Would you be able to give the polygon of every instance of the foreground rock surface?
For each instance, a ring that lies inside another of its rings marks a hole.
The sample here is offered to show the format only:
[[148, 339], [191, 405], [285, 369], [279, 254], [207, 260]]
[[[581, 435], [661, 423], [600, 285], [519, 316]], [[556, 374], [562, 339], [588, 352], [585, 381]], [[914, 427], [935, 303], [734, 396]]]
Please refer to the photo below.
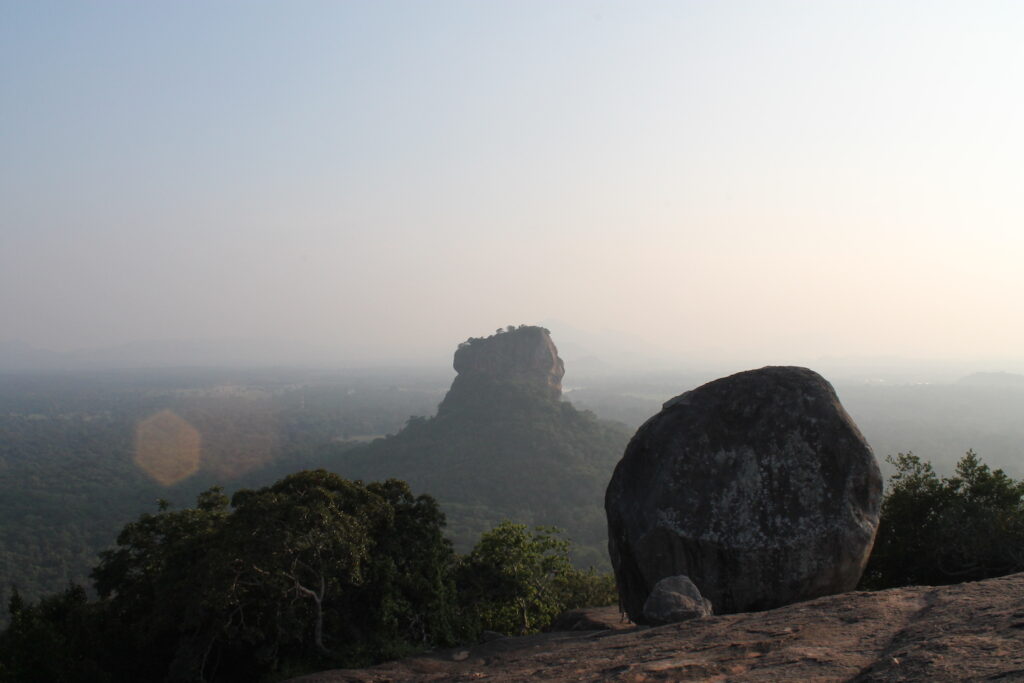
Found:
[[915, 587], [870, 593], [857, 592], [825, 597], [764, 612], [716, 616], [658, 627], [633, 627], [621, 630], [545, 634], [505, 639], [469, 648], [443, 651], [360, 670], [327, 671], [292, 680], [303, 683], [365, 683], [447, 681], [629, 681], [857, 681], [1024, 681], [1024, 573], [986, 581], [941, 588]]
[[558, 615], [544, 631], [549, 632], [621, 630], [633, 628], [633, 624], [620, 611], [617, 607], [582, 608], [570, 610]]
[[766, 367], [716, 380], [672, 399], [637, 431], [616, 468], [606, 493], [610, 554], [623, 606], [634, 621], [644, 622], [643, 606], [655, 585], [666, 576], [687, 575], [720, 614], [767, 609], [807, 599], [852, 590], [858, 583], [878, 526], [882, 481], [875, 457], [828, 382], [810, 369], [794, 367]]

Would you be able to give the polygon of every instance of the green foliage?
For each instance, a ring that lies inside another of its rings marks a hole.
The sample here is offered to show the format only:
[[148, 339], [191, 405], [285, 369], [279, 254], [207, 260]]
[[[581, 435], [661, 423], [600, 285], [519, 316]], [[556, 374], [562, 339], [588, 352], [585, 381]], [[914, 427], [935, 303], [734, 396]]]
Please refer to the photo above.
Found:
[[430, 418], [411, 418], [401, 433], [340, 454], [329, 467], [347, 477], [369, 480], [397, 477], [437, 497], [446, 512], [456, 551], [468, 553], [481, 534], [507, 518], [531, 525], [550, 525], [565, 529], [573, 541], [572, 560], [576, 566], [607, 568], [607, 533], [603, 502], [608, 480], [629, 439], [628, 431], [619, 425], [602, 421], [534, 386], [492, 386], [481, 380], [482, 386], [465, 385], [460, 402]]
[[[218, 488], [199, 495], [197, 508], [173, 511], [161, 503], [158, 514], [144, 514], [138, 520], [127, 525], [117, 538], [117, 548], [101, 553], [99, 563], [92, 573], [96, 590], [104, 600], [102, 604], [116, 634], [109, 655], [135, 663], [133, 674], [140, 680], [161, 680], [169, 662], [180, 668], [189, 668], [184, 662], [191, 657], [201, 659], [213, 637], [209, 625], [223, 596], [219, 592], [223, 587], [219, 580], [223, 534], [228, 502]], [[193, 668], [204, 669], [201, 663]]]
[[[232, 490], [263, 487], [294, 471], [324, 467], [348, 478], [370, 481], [396, 477], [437, 496], [448, 518], [447, 532], [459, 552], [468, 552], [480, 535], [503, 519], [564, 527], [573, 541], [572, 558], [576, 566], [608, 568], [602, 491], [629, 437], [627, 431], [526, 386], [468, 402], [457, 415], [411, 419], [402, 434], [375, 442], [350, 459], [354, 441], [399, 430], [409, 415], [429, 411], [442, 396], [438, 377], [358, 376], [327, 380], [286, 374], [215, 371], [154, 371], [83, 376], [7, 377], [0, 384], [0, 575], [30, 601], [61, 590], [72, 581], [86, 585], [98, 553], [111, 545], [121, 530], [161, 498], [179, 510], [191, 507], [198, 493], [221, 481]], [[203, 434], [203, 463], [196, 475], [170, 486], [158, 485], [133, 463], [135, 425], [163, 409], [172, 410]]]
[[582, 606], [610, 604], [614, 599], [611, 594], [614, 588], [610, 578], [574, 569], [569, 560], [569, 542], [559, 537], [555, 528], [537, 527], [531, 532], [526, 525], [504, 522], [485, 534], [458, 568], [458, 583], [468, 627], [471, 632], [490, 630], [512, 635], [531, 633], [550, 623], [551, 619], [564, 610]]
[[455, 644], [461, 629], [455, 609], [455, 587], [452, 575], [455, 559], [450, 542], [441, 534], [446, 520], [437, 502], [428, 495], [414, 496], [406, 482], [393, 479], [380, 483], [371, 483], [366, 488], [387, 502], [394, 512], [387, 527], [382, 530], [368, 567], [369, 583], [374, 589], [363, 594], [363, 603], [356, 608], [373, 617], [373, 622], [367, 632], [374, 634], [374, 659], [390, 658], [395, 653], [395, 643], [402, 649], [406, 644], [420, 646]]
[[992, 470], [971, 450], [958, 462], [954, 476], [940, 478], [929, 463], [910, 453], [902, 453], [886, 459], [896, 468], [883, 501], [878, 535], [862, 583], [867, 588], [882, 588], [917, 584], [940, 585], [993, 577], [1024, 570], [1024, 482], [1016, 482], [999, 469]]
[[[465, 642], [485, 627], [472, 606], [457, 594], [455, 580], [482, 585], [458, 559], [442, 534], [446, 519], [434, 498], [413, 495], [405, 483], [394, 480], [364, 486], [326, 472], [301, 472], [267, 487], [273, 478], [315, 462], [367, 480], [409, 474], [418, 490], [442, 490], [445, 508], [456, 514], [455, 541], [466, 549], [503, 517], [569, 527], [576, 545], [555, 551], [584, 565], [605, 562], [602, 496], [606, 480], [628, 437], [625, 431], [528, 387], [465, 405], [459, 414], [410, 420], [404, 434], [377, 442], [398, 445], [400, 453], [384, 469], [340, 467], [347, 444], [338, 438], [391, 431], [408, 415], [436, 402], [392, 387], [306, 387], [273, 391], [269, 400], [219, 394], [220, 379], [146, 379], [126, 378], [57, 380], [37, 393], [9, 383], [0, 393], [0, 487], [0, 574], [22, 589], [10, 602], [11, 627], [0, 635], [0, 680], [132, 681], [137, 680], [251, 680], [325, 667], [366, 664], [424, 648]], [[134, 426], [150, 414], [169, 407], [203, 434], [203, 469], [186, 481], [164, 488], [132, 464]], [[563, 562], [552, 576], [555, 588], [532, 599], [543, 608], [528, 614], [529, 630], [544, 625], [555, 604], [565, 608], [614, 600], [609, 577], [567, 568]], [[89, 601], [80, 588], [42, 598], [74, 579], [85, 580], [98, 548], [108, 547], [114, 536], [119, 539], [91, 572], [99, 598]], [[205, 489], [231, 471], [232, 484], [252, 487], [229, 500], [219, 488]], [[195, 507], [180, 507], [201, 491]], [[251, 445], [262, 454], [254, 459], [246, 454]]]
[[617, 603], [619, 598], [613, 573], [598, 573], [592, 568], [585, 570], [574, 569], [563, 577], [563, 582], [565, 599], [563, 610], [612, 605]]
[[81, 586], [71, 585], [63, 592], [46, 598], [35, 604], [26, 603], [15, 590], [9, 602], [10, 625], [0, 635], [0, 681], [14, 683], [50, 683], [54, 681], [84, 681], [106, 683], [111, 679], [95, 659], [95, 653], [100, 645], [100, 630], [102, 624], [95, 606], [88, 603], [85, 590]]
[[[85, 583], [99, 551], [110, 546], [123, 526], [152, 508], [155, 499], [164, 498], [179, 507], [190, 506], [198, 493], [221, 481], [234, 488], [261, 488], [294, 471], [325, 466], [329, 457], [349, 446], [348, 438], [363, 439], [399, 430], [408, 415], [430, 410], [442, 396], [436, 377], [380, 374], [324, 377], [324, 373], [305, 374], [301, 371], [150, 370], [72, 375], [8, 375], [0, 378], [0, 578], [17, 585], [23, 597], [31, 601], [63, 589], [70, 581]], [[190, 478], [165, 488], [133, 463], [136, 427], [140, 421], [165, 408], [173, 411], [202, 433], [203, 456], [200, 470]], [[0, 628], [7, 622], [0, 613]]]
[[99, 599], [90, 603], [79, 585], [31, 604], [14, 591], [9, 601], [10, 625], [0, 636], [0, 681], [79, 681], [95, 683], [138, 681], [253, 681], [325, 668], [363, 665], [428, 648], [475, 640], [484, 629], [516, 634], [535, 632], [564, 609], [613, 603], [615, 594], [612, 577], [574, 569], [569, 561], [570, 544], [553, 529], [504, 522], [485, 534], [470, 554], [458, 560], [441, 534], [445, 517], [430, 496], [414, 496], [405, 482], [394, 480], [364, 486], [321, 470], [296, 473], [264, 489], [238, 492], [230, 503], [217, 487], [201, 494], [195, 508], [176, 511], [164, 507], [125, 526], [116, 548], [104, 553], [93, 574]]
[[352, 619], [337, 624], [336, 613], [348, 617], [355, 594], [368, 584], [367, 568], [378, 541], [392, 522], [394, 511], [384, 499], [360, 485], [322, 470], [294, 474], [265, 489], [238, 492], [231, 501], [235, 509], [225, 528], [225, 545], [231, 558], [229, 608], [236, 616], [230, 624], [244, 641], [255, 644], [258, 656], [270, 666], [286, 651], [302, 655], [333, 655], [354, 648], [342, 627], [348, 628]]
[[[111, 681], [255, 681], [276, 670], [364, 664], [414, 648], [452, 643], [455, 635], [451, 548], [442, 535], [444, 519], [435, 501], [427, 496], [415, 497], [403, 482], [389, 481], [364, 486], [322, 470], [295, 473], [266, 488], [237, 492], [230, 503], [217, 487], [200, 494], [195, 508], [146, 514], [123, 528], [116, 548], [103, 553], [93, 575], [100, 601], [87, 603], [82, 589], [28, 606], [16, 593], [11, 602], [12, 624], [0, 641], [0, 663], [6, 671], [43, 671], [47, 680], [66, 680], [89, 668], [75, 663], [80, 659]], [[85, 658], [78, 642], [91, 637], [99, 640]], [[65, 658], [46, 658], [50, 647], [59, 647]]]

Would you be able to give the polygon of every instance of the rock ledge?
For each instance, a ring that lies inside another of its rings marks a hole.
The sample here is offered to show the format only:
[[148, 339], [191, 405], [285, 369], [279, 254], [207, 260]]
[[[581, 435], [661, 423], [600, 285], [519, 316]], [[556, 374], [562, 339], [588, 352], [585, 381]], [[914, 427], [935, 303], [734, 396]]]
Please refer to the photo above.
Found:
[[[367, 669], [329, 671], [293, 679], [297, 683], [364, 683], [448, 681], [630, 681], [854, 681], [858, 683], [907, 681], [934, 682], [974, 680], [1024, 681], [1024, 573], [995, 579], [949, 587], [915, 587], [829, 596], [768, 611], [710, 617], [653, 628], [636, 626], [623, 630], [545, 634], [508, 639], [391, 662]], [[469, 651], [464, 660], [455, 662], [451, 655]]]

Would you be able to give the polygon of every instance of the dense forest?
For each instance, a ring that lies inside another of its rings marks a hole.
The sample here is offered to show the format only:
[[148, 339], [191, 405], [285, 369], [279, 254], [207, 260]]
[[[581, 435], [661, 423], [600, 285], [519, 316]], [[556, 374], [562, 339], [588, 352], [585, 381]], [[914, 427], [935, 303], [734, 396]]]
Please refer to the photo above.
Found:
[[[418, 490], [437, 491], [451, 523], [447, 531], [459, 551], [467, 551], [483, 532], [506, 518], [531, 524], [552, 524], [573, 532], [574, 559], [580, 566], [607, 569], [601, 501], [605, 480], [629, 437], [625, 430], [549, 397], [512, 403], [492, 402], [490, 417], [477, 429], [468, 418], [445, 422], [418, 416], [434, 413], [451, 378], [443, 374], [406, 372], [324, 376], [295, 372], [178, 370], [69, 375], [10, 376], [0, 386], [0, 599], [14, 584], [28, 600], [62, 589], [70, 581], [84, 582], [98, 552], [111, 545], [120, 527], [162, 498], [181, 508], [210, 486], [221, 485], [227, 490], [262, 486], [296, 470], [323, 467], [360, 479], [408, 478]], [[176, 481], [161, 481], [136, 461], [141, 424], [169, 412], [201, 437], [201, 454], [196, 471]], [[381, 467], [359, 467], [378, 452], [404, 449], [422, 456], [404, 462], [401, 452]], [[443, 450], [459, 458], [425, 476], [424, 465]], [[364, 453], [360, 458], [345, 459], [350, 449]]]
[[[468, 554], [457, 555], [443, 533], [445, 518], [434, 498], [413, 493], [407, 484], [395, 479], [364, 485], [323, 470], [296, 472], [266, 488], [240, 490], [229, 499], [218, 486], [202, 492], [193, 508], [172, 511], [167, 501], [122, 528], [115, 547], [102, 553], [91, 575], [98, 598], [92, 600], [80, 584], [32, 602], [13, 591], [8, 603], [9, 626], [0, 633], [0, 682], [75, 681], [98, 683], [145, 680], [188, 681], [268, 681], [326, 668], [360, 666], [439, 646], [478, 642], [488, 631], [519, 636], [538, 630], [564, 609], [612, 603], [616, 596], [611, 578], [571, 567], [568, 542], [553, 529], [505, 522], [484, 533]], [[918, 583], [941, 584], [992, 577], [1024, 569], [1024, 482], [1016, 482], [969, 451], [959, 462], [954, 477], [939, 477], [928, 463], [908, 453], [890, 459], [896, 469], [883, 502], [879, 535], [864, 578], [864, 588], [880, 588]]]
[[534, 632], [564, 609], [614, 601], [611, 578], [573, 569], [568, 558], [569, 544], [553, 530], [504, 522], [483, 535], [468, 556], [456, 556], [443, 535], [444, 516], [431, 496], [416, 495], [398, 479], [363, 485], [322, 470], [298, 472], [259, 490], [242, 489], [229, 499], [216, 487], [199, 494], [196, 507], [175, 511], [165, 504], [123, 527], [115, 548], [103, 552], [91, 576], [99, 598], [91, 600], [78, 584], [38, 601], [27, 601], [15, 590], [8, 603], [11, 625], [0, 634], [0, 680], [18, 682], [250, 681], [274, 679], [322, 668], [364, 665], [426, 648], [475, 641], [486, 629], [513, 636]]
[[[432, 416], [450, 377], [438, 374], [316, 377], [292, 372], [152, 372], [8, 377], [0, 386], [0, 586], [7, 609], [0, 614], [0, 680], [271, 680], [316, 668], [370, 663], [419, 649], [473, 641], [486, 629], [514, 635], [539, 629], [561, 609], [613, 600], [611, 579], [586, 567], [606, 568], [601, 494], [631, 430], [529, 386], [481, 397], [470, 391], [454, 395]], [[865, 588], [959, 581], [1024, 570], [1024, 484], [970, 452], [950, 467], [903, 452], [885, 459], [889, 480], [878, 538], [862, 583]], [[916, 430], [959, 428], [988, 445], [1016, 434], [1021, 426], [1007, 417], [1021, 406], [1021, 386], [855, 387], [846, 392], [866, 434], [889, 434], [901, 443], [934, 443]], [[656, 387], [593, 382], [567, 396], [622, 418], [657, 408]], [[198, 460], [169, 481], [151, 472], [137, 456], [154, 420], [158, 437], [177, 444], [193, 433]]]
[[479, 395], [462, 394], [455, 406], [450, 397], [438, 416], [411, 418], [400, 433], [339, 454], [331, 466], [346, 477], [371, 480], [400, 477], [437, 497], [449, 516], [451, 537], [458, 549], [465, 550], [480, 533], [505, 518], [532, 524], [553, 525], [566, 530], [576, 549], [574, 560], [581, 566], [610, 569], [607, 558], [607, 534], [603, 500], [608, 479], [631, 434], [623, 425], [600, 420], [595, 416], [534, 388], [522, 387]]
[[[100, 550], [110, 546], [122, 526], [163, 498], [180, 507], [190, 504], [199, 492], [217, 483], [233, 489], [265, 485], [290, 472], [326, 464], [325, 446], [330, 445], [331, 455], [347, 447], [399, 429], [409, 415], [434, 409], [448, 378], [410, 373], [394, 374], [333, 376], [327, 372], [314, 378], [298, 372], [181, 370], [121, 372], [84, 375], [8, 375], [0, 383], [0, 596], [14, 584], [29, 599], [61, 589], [71, 580], [84, 582]], [[202, 458], [195, 473], [180, 481], [164, 485], [134, 463], [138, 426], [150, 416], [170, 409], [202, 435]]]
[[[575, 489], [546, 489], [550, 476], [533, 490], [538, 510], [551, 509], [550, 522], [523, 511], [498, 491], [493, 508], [472, 498], [487, 490], [468, 485], [460, 494], [447, 470], [426, 468], [407, 447], [430, 432], [425, 452], [439, 454], [445, 425], [433, 416], [451, 381], [452, 373], [402, 371], [337, 372], [284, 370], [151, 370], [83, 374], [5, 375], [0, 382], [0, 599], [7, 600], [14, 584], [27, 601], [65, 589], [70, 580], [89, 586], [88, 575], [100, 551], [111, 547], [121, 527], [165, 498], [177, 509], [188, 507], [199, 493], [218, 483], [228, 491], [265, 486], [294, 471], [320, 467], [366, 480], [406, 476], [394, 467], [405, 457], [419, 480], [413, 489], [437, 495], [450, 520], [446, 533], [465, 553], [485, 530], [507, 517], [531, 524], [547, 521], [567, 529], [592, 529], [592, 535], [573, 533], [579, 567], [603, 566], [603, 521], [592, 508], [573, 511]], [[838, 385], [840, 397], [880, 457], [912, 450], [932, 463], [938, 476], [952, 476], [959, 457], [972, 446], [991, 465], [1018, 479], [1024, 476], [1018, 445], [1024, 441], [1024, 388], [1017, 383], [977, 377], [963, 383], [946, 385]], [[658, 409], [662, 401], [707, 379], [698, 377], [568, 377], [564, 397], [574, 405], [547, 412], [527, 432], [565, 455], [584, 481], [596, 482], [595, 466], [576, 450], [608, 436], [593, 452], [602, 454], [607, 444], [624, 443], [624, 436], [583, 409], [635, 426]], [[172, 410], [203, 434], [203, 458], [196, 473], [168, 486], [156, 482], [133, 462], [138, 423], [163, 410]], [[458, 447], [459, 457], [509, 465], [503, 476], [518, 477], [535, 467], [544, 472], [544, 459], [516, 469], [511, 464], [528, 458], [532, 444], [511, 435], [492, 442], [474, 442], [478, 435], [465, 437]], [[393, 435], [368, 452], [394, 451], [393, 462], [373, 477], [348, 450], [387, 434]], [[886, 475], [896, 472], [894, 464], [882, 463]], [[618, 459], [609, 447], [604, 458]]]

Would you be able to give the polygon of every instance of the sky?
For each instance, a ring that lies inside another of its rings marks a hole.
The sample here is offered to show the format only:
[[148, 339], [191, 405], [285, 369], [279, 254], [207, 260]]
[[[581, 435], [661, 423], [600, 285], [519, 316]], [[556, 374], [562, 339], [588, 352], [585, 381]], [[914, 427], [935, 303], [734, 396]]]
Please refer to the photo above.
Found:
[[457, 342], [511, 324], [559, 321], [567, 328], [623, 339], [689, 363], [810, 364], [821, 357], [947, 359], [995, 369], [1024, 370], [1024, 3], [923, 1], [623, 2], [534, 1], [66, 2], [0, 0], [0, 339], [60, 351], [159, 340], [260, 340], [346, 364], [449, 358]]

